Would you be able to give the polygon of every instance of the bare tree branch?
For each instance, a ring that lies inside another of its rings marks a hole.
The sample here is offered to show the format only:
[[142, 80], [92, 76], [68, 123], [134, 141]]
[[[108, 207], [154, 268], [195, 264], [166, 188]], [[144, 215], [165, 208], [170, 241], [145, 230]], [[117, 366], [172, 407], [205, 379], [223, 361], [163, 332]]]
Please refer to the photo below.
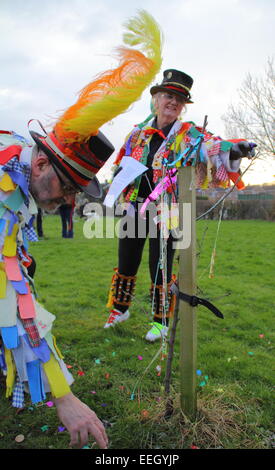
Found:
[[238, 92], [239, 100], [238, 104], [230, 104], [226, 113], [222, 116], [225, 126], [227, 137], [243, 137], [256, 143], [258, 147], [257, 150], [263, 158], [275, 158], [275, 121], [274, 117], [275, 101], [275, 73], [273, 65], [273, 59], [268, 58], [266, 69], [264, 75], [259, 78], [255, 77], [248, 73]]

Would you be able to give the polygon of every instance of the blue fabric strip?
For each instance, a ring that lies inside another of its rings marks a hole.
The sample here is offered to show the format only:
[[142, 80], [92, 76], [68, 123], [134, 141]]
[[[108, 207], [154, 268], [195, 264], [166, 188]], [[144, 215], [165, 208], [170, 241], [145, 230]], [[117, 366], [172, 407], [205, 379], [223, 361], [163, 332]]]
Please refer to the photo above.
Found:
[[10, 217], [8, 232], [8, 236], [10, 236], [12, 233], [13, 228], [16, 223], [18, 223], [18, 218], [16, 214], [12, 213], [11, 212]]
[[131, 154], [131, 143], [132, 135], [134, 134], [131, 134], [127, 141], [126, 146], [125, 152], [125, 156], [130, 156]]
[[4, 219], [0, 219], [0, 235], [4, 229], [6, 222], [6, 220]]
[[29, 389], [30, 391], [31, 399], [34, 404], [43, 401], [46, 397], [41, 377], [40, 362], [39, 360], [35, 360], [27, 363], [27, 369]]
[[24, 174], [16, 171], [14, 171], [7, 169], [6, 171], [9, 175], [14, 183], [18, 185], [21, 189], [26, 197], [28, 198], [28, 184]]
[[27, 335], [23, 335], [24, 339], [27, 343], [29, 347], [30, 347], [32, 351], [36, 356], [39, 359], [44, 363], [44, 362], [48, 362], [50, 360], [50, 356], [51, 352], [49, 347], [48, 344], [44, 338], [41, 338], [41, 340], [39, 346], [35, 347], [32, 347], [32, 346]]
[[17, 348], [19, 344], [19, 340], [17, 326], [15, 325], [16, 326], [7, 327], [3, 327], [1, 328], [1, 332], [2, 338], [7, 349]]
[[2, 347], [0, 349], [0, 369], [1, 369], [6, 372], [7, 368], [5, 360], [4, 350], [4, 346], [2, 343]]
[[11, 281], [11, 283], [15, 290], [20, 294], [27, 294], [28, 292], [27, 285], [24, 279], [24, 278], [20, 281]]

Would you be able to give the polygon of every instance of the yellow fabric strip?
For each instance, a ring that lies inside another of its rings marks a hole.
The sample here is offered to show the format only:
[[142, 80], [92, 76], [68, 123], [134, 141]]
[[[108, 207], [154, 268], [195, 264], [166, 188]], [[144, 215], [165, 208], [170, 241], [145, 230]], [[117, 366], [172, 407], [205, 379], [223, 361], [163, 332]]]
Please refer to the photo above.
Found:
[[51, 353], [51, 357], [49, 361], [43, 364], [44, 370], [48, 380], [53, 397], [58, 398], [70, 393], [70, 388], [65, 378], [55, 357]]
[[64, 357], [61, 352], [57, 345], [55, 336], [53, 335], [52, 334], [53, 344], [57, 353], [60, 358], [60, 359], [64, 359]]
[[6, 296], [6, 289], [7, 279], [4, 266], [4, 263], [1, 262], [0, 265], [0, 298], [5, 298]]
[[6, 398], [10, 397], [12, 395], [15, 379], [16, 371], [15, 366], [13, 362], [11, 350], [5, 348], [5, 359], [7, 367], [6, 386]]
[[0, 190], [7, 192], [8, 191], [12, 191], [16, 189], [16, 185], [15, 185], [10, 177], [7, 173], [4, 173], [4, 174], [0, 181]]
[[17, 246], [16, 242], [16, 238], [18, 230], [18, 225], [16, 224], [14, 224], [11, 235], [7, 235], [5, 238], [2, 254], [5, 256], [10, 256], [8, 257], [16, 256]]

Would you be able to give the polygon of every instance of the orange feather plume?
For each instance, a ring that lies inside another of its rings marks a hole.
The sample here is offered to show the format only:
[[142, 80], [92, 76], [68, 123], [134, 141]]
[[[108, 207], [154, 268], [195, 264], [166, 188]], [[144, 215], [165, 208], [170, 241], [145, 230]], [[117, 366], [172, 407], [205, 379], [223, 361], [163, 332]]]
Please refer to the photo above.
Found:
[[54, 128], [57, 138], [64, 143], [79, 142], [86, 142], [91, 135], [95, 135], [101, 126], [127, 110], [132, 103], [139, 99], [143, 91], [152, 81], [160, 69], [161, 63], [162, 34], [158, 25], [151, 15], [142, 9], [136, 17], [129, 20], [125, 25], [128, 30], [124, 35], [124, 43], [132, 46], [139, 44], [146, 54], [138, 50], [121, 46], [116, 49], [120, 65], [114, 69], [108, 70], [97, 76], [94, 80], [81, 90], [77, 102], [66, 110], [58, 120]]

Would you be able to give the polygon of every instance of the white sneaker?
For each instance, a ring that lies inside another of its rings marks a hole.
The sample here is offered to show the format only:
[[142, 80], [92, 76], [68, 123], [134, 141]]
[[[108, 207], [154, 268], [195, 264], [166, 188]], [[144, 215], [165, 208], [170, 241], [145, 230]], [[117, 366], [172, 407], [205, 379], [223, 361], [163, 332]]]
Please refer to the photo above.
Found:
[[164, 338], [167, 336], [168, 331], [168, 327], [165, 326], [157, 322], [153, 322], [152, 324], [151, 322], [152, 327], [148, 332], [145, 338], [147, 340], [151, 342], [153, 342], [157, 340], [157, 339]]
[[130, 314], [128, 310], [127, 310], [123, 313], [116, 309], [113, 309], [110, 313], [109, 317], [105, 325], [104, 324], [104, 328], [108, 328], [114, 326], [118, 323], [124, 322], [125, 321], [129, 318]]

